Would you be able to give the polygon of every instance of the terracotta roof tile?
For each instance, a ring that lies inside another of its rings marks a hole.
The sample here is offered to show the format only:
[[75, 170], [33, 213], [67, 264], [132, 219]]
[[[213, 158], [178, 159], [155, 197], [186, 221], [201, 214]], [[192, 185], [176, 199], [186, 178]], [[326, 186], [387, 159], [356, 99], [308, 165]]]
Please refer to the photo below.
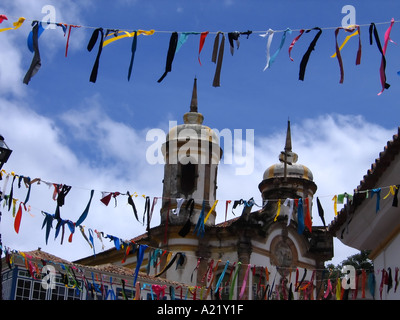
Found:
[[[89, 266], [71, 262], [48, 253], [44, 251], [39, 248], [38, 250], [24, 252], [24, 254], [36, 260], [43, 260], [49, 262], [51, 261], [56, 263], [60, 263], [71, 266], [74, 266], [80, 269], [91, 270], [101, 272], [105, 272], [117, 275], [118, 276], [129, 276], [133, 277], [134, 273], [134, 270], [123, 266], [120, 266], [109, 263], [101, 265]], [[155, 277], [139, 271], [138, 277], [139, 281], [143, 281], [145, 279], [152, 282], [160, 283], [177, 286], [181, 286], [186, 287], [186, 285], [175, 281], [171, 281], [160, 277]]]
[[221, 228], [226, 227], [231, 225], [235, 222], [241, 217], [239, 216], [240, 217], [236, 217], [226, 221], [227, 222], [222, 222], [215, 225], [215, 227]]
[[38, 250], [23, 252], [27, 255], [35, 259], [43, 260], [48, 261], [53, 261], [58, 263], [71, 264], [71, 262], [48, 253], [44, 251], [43, 251], [39, 248]]

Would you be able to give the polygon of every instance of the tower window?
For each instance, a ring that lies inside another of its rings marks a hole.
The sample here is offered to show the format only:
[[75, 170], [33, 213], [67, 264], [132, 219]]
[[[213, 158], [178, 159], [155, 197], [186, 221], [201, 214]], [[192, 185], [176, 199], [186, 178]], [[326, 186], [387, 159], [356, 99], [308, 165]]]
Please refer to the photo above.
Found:
[[180, 177], [180, 184], [181, 190], [185, 195], [190, 194], [194, 191], [195, 187], [195, 182], [197, 174], [197, 165], [193, 164], [189, 162], [189, 163], [180, 165], [181, 172]]

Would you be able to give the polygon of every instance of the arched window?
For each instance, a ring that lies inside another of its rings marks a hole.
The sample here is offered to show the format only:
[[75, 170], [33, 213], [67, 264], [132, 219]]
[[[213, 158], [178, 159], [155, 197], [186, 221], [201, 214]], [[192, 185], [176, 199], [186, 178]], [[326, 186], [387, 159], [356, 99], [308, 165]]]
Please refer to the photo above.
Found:
[[187, 195], [192, 193], [195, 189], [197, 173], [197, 165], [193, 164], [190, 162], [186, 164], [180, 164], [180, 184], [181, 192]]

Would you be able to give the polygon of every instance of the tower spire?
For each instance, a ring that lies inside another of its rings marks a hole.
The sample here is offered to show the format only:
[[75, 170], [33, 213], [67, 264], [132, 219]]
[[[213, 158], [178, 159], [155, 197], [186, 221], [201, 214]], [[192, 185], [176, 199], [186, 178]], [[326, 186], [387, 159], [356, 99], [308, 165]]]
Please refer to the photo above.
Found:
[[290, 125], [290, 120], [288, 119], [286, 138], [284, 150], [281, 154], [279, 158], [280, 161], [283, 162], [284, 166], [284, 176], [285, 180], [287, 176], [287, 164], [292, 165], [292, 164], [297, 162], [297, 154], [293, 153], [292, 150], [291, 134]]
[[285, 149], [284, 147], [285, 153], [293, 151], [292, 150], [291, 135], [290, 124], [290, 120], [288, 119], [287, 131], [286, 138]]
[[183, 118], [185, 124], [202, 124], [204, 118], [202, 114], [198, 112], [197, 88], [197, 79], [195, 76], [194, 81], [192, 95], [190, 106], [190, 111], [184, 114]]
[[197, 79], [195, 76], [194, 81], [194, 83], [193, 88], [191, 101], [190, 108], [190, 112], [198, 112], [198, 108], [197, 93]]

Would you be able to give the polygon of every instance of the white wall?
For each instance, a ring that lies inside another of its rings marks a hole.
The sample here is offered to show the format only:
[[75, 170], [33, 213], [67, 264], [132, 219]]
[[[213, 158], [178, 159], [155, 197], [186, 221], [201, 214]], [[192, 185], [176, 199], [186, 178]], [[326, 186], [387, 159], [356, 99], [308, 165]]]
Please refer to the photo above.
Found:
[[400, 288], [394, 293], [395, 283], [395, 268], [398, 267], [400, 268], [400, 253], [399, 255], [400, 247], [400, 233], [395, 238], [373, 261], [374, 265], [375, 275], [376, 280], [375, 291], [375, 299], [380, 300], [380, 295], [379, 288], [381, 283], [382, 275], [381, 269], [385, 269], [387, 272], [389, 267], [391, 268], [392, 272], [393, 284], [388, 294], [387, 291], [388, 286], [386, 285], [383, 286], [382, 296], [382, 300], [400, 300]]

